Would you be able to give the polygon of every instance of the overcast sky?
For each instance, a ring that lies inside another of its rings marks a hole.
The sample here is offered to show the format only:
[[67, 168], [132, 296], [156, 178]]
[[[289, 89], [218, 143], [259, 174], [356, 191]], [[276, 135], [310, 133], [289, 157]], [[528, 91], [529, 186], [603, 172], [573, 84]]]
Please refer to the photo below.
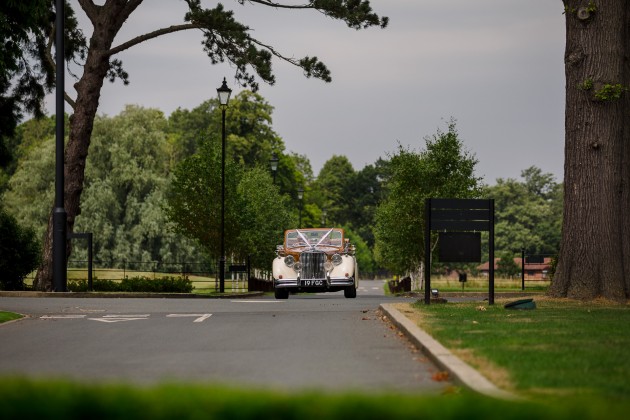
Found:
[[[260, 94], [274, 107], [273, 128], [284, 140], [287, 150], [307, 155], [317, 175], [323, 163], [335, 154], [348, 156], [356, 171], [397, 150], [399, 143], [417, 150], [424, 147], [424, 137], [446, 128], [446, 120], [454, 117], [463, 145], [478, 158], [477, 173], [490, 185], [498, 178], [519, 178], [521, 170], [534, 165], [562, 180], [564, 132], [564, 22], [562, 1], [552, 0], [371, 0], [376, 13], [390, 17], [389, 27], [356, 31], [315, 11], [287, 11], [247, 4], [242, 6], [235, 0], [222, 0], [226, 8], [234, 8], [236, 18], [251, 27], [255, 37], [289, 56], [316, 56], [327, 64], [332, 73], [333, 83], [305, 78], [299, 69], [280, 61], [275, 62], [276, 85], [261, 84]], [[227, 64], [212, 66], [202, 49], [200, 31], [186, 31], [144, 43], [118, 55], [130, 75], [130, 85], [105, 82], [98, 114], [118, 115], [127, 103], [156, 108], [168, 115], [179, 107], [191, 109], [214, 96], [224, 76], [236, 94], [240, 88], [234, 84], [234, 69]], [[124, 26], [114, 45], [146, 32], [182, 22], [186, 7], [182, 0], [146, 0]], [[66, 90], [74, 97], [73, 80], [67, 75]], [[85, 21], [83, 13], [72, 0], [80, 17]], [[214, 7], [215, 1], [203, 1], [207, 7]]]

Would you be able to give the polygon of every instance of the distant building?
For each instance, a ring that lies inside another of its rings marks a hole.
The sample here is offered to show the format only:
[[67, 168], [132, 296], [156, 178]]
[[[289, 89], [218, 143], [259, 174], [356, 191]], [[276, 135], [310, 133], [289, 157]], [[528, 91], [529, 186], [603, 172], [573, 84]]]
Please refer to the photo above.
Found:
[[[545, 257], [542, 262], [537, 262], [533, 263], [527, 262], [527, 257], [526, 259], [524, 268], [525, 272], [525, 277], [529, 280], [549, 280], [549, 275], [551, 267], [551, 257]], [[477, 267], [479, 273], [483, 276], [489, 276], [489, 262], [485, 262]], [[513, 259], [518, 268], [522, 266], [522, 259], [519, 257]], [[501, 258], [495, 258], [494, 265], [495, 273], [498, 268], [497, 263]]]

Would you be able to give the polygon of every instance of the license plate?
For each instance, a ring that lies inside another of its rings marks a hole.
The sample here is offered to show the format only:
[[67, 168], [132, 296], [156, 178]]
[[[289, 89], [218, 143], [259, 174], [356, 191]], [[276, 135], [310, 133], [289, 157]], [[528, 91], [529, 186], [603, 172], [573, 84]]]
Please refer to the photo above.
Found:
[[324, 280], [302, 280], [300, 284], [304, 287], [311, 287], [324, 286]]

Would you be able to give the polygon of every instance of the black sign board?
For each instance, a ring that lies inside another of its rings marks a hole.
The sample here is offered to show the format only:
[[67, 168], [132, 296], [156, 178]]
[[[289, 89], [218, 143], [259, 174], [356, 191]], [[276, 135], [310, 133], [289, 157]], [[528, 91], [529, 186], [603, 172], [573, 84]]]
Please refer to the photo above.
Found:
[[540, 255], [530, 255], [525, 258], [525, 262], [529, 264], [540, 264], [544, 263], [544, 256]]
[[481, 232], [439, 232], [439, 261], [444, 262], [481, 262]]
[[247, 270], [247, 265], [229, 265], [229, 272], [246, 272]]
[[[480, 231], [488, 231], [488, 261], [494, 262], [494, 199], [450, 199], [430, 198], [425, 201], [425, 299], [425, 304], [430, 304], [431, 296], [431, 230], [440, 232], [440, 249], [439, 260], [446, 262], [481, 262]], [[488, 273], [489, 289], [488, 304], [494, 305], [494, 264], [490, 263]]]

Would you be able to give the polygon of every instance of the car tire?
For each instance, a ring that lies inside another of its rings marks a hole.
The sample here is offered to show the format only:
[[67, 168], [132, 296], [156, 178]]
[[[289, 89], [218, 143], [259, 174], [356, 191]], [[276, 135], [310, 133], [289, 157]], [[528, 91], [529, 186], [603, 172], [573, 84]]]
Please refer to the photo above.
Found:
[[276, 299], [288, 299], [289, 295], [289, 290], [287, 289], [274, 289], [274, 294]]
[[356, 298], [357, 294], [357, 291], [355, 287], [353, 286], [349, 286], [344, 289], [344, 294], [345, 298]]

